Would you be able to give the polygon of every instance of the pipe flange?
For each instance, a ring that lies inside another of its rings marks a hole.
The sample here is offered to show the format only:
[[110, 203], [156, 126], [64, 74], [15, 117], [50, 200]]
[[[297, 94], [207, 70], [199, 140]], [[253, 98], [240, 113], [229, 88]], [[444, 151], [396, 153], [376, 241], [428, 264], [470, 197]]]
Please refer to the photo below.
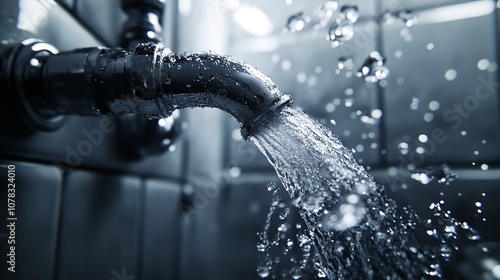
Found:
[[[14, 87], [17, 94], [20, 107], [23, 112], [25, 117], [34, 128], [48, 132], [57, 130], [65, 124], [66, 120], [65, 116], [57, 114], [44, 114], [34, 109], [33, 105], [27, 95], [27, 88], [32, 88], [38, 86], [43, 86], [43, 82], [27, 78], [30, 77], [39, 77], [41, 80], [41, 76], [35, 73], [41, 73], [43, 67], [43, 62], [47, 56], [53, 55], [58, 53], [57, 49], [51, 45], [36, 39], [27, 39], [22, 42], [11, 54], [12, 59], [10, 67], [12, 74], [11, 78], [14, 82]], [[35, 90], [42, 90], [40, 88]]]

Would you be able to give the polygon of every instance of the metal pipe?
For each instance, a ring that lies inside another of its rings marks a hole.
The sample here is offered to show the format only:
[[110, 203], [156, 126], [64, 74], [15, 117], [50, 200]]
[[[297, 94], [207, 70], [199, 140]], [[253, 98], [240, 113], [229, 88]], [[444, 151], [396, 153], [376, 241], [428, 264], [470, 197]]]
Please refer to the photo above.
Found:
[[[18, 90], [23, 91], [35, 111], [45, 116], [51, 116], [75, 114], [79, 115], [122, 114], [132, 113], [142, 115], [148, 118], [159, 118], [168, 116], [176, 109], [199, 107], [209, 107], [218, 108], [229, 113], [240, 123], [243, 137], [247, 138], [255, 127], [271, 112], [291, 101], [290, 96], [282, 93], [270, 79], [255, 68], [226, 56], [209, 53], [193, 53], [173, 54], [161, 44], [138, 44], [133, 50], [90, 48], [44, 56], [43, 61], [20, 66], [25, 68], [22, 72], [28, 75], [41, 75], [41, 77], [16, 77], [27, 80], [40, 80], [42, 89], [26, 85]], [[41, 68], [41, 71], [33, 71], [32, 68]]]
[[122, 0], [120, 1], [122, 9], [127, 15], [127, 19], [122, 28], [122, 33], [120, 39], [120, 47], [133, 47], [140, 43], [149, 42], [154, 42], [156, 43], [163, 42], [163, 32], [162, 28], [163, 16], [166, 7], [165, 0]]

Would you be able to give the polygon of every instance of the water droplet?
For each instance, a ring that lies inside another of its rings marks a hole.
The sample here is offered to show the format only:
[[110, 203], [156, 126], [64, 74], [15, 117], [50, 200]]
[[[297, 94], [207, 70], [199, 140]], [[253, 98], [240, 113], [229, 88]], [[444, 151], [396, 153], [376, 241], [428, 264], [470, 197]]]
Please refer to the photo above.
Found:
[[329, 113], [331, 113], [335, 111], [336, 107], [333, 103], [327, 103], [325, 107], [326, 111]]
[[485, 171], [489, 169], [489, 166], [486, 164], [482, 164], [481, 167], [481, 169]]
[[344, 69], [344, 68], [349, 70], [353, 68], [354, 66], [354, 64], [352, 58], [348, 57], [340, 57], [337, 63], [338, 70], [339, 68], [340, 70]]
[[[286, 223], [282, 224], [278, 227], [277, 231], [278, 230], [280, 232], [286, 232], [288, 229], [288, 224]], [[278, 235], [278, 240], [276, 241], [279, 241], [279, 237]]]
[[429, 109], [432, 111], [437, 111], [439, 109], [440, 105], [438, 101], [431, 101], [429, 104]]
[[238, 167], [231, 167], [228, 172], [231, 177], [235, 178], [240, 176], [241, 174], [241, 169]]
[[325, 27], [330, 21], [333, 15], [338, 9], [338, 1], [326, 1], [320, 6], [315, 10], [314, 15], [317, 21], [319, 21], [315, 26], [316, 29], [319, 29]]
[[467, 131], [463, 131], [465, 130], [461, 131], [461, 133], [459, 133], [463, 136], [466, 136], [467, 135]]
[[449, 81], [455, 80], [457, 76], [457, 71], [453, 69], [450, 69], [445, 72], [445, 79]]
[[323, 202], [324, 198], [323, 195], [318, 193], [319, 194], [312, 194], [309, 196], [303, 201], [302, 208], [310, 212], [318, 213], [319, 212], [323, 209]]
[[456, 230], [454, 226], [450, 225], [446, 225], [448, 226], [445, 226], [445, 232], [449, 233], [453, 233], [456, 234]]
[[305, 73], [301, 72], [297, 74], [297, 81], [300, 83], [305, 83], [307, 79], [307, 75]]
[[260, 252], [264, 252], [268, 248], [269, 244], [268, 240], [260, 240], [262, 241], [258, 242], [256, 246], [258, 251]]
[[442, 245], [440, 248], [440, 253], [443, 258], [448, 259], [450, 258], [452, 254], [452, 250], [449, 246], [445, 245]]
[[428, 43], [426, 47], [428, 51], [429, 50], [433, 50], [434, 48], [434, 44], [432, 43]]
[[417, 147], [416, 150], [417, 153], [420, 154], [424, 154], [425, 153], [425, 149], [421, 147]]
[[300, 234], [298, 237], [299, 246], [302, 246], [310, 243], [311, 240], [310, 239], [307, 235], [304, 234]]
[[412, 40], [413, 36], [410, 32], [411, 31], [407, 28], [403, 28], [400, 32], [400, 34], [406, 42], [408, 42]]
[[428, 140], [428, 136], [424, 134], [420, 134], [422, 135], [419, 135], [418, 140], [423, 143], [426, 143]]
[[276, 183], [272, 182], [271, 182], [267, 184], [267, 190], [271, 192], [273, 192], [277, 190], [277, 186]]
[[420, 182], [423, 184], [427, 184], [435, 179], [440, 183], [450, 184], [453, 180], [457, 178], [457, 175], [451, 169], [448, 165], [444, 164], [436, 167], [432, 167], [427, 169], [423, 171], [418, 171], [412, 172], [411, 178]]
[[317, 272], [317, 276], [320, 278], [326, 278], [326, 276], [325, 272], [321, 269], [320, 268], [316, 268]]
[[32, 58], [30, 61], [30, 65], [34, 67], [38, 67], [42, 65], [41, 64], [39, 60], [35, 58]]
[[354, 23], [358, 20], [359, 16], [359, 14], [357, 6], [343, 6], [340, 11], [340, 15], [341, 17], [345, 17], [350, 23]]
[[354, 36], [354, 30], [352, 22], [348, 20], [341, 20], [343, 21], [333, 23], [330, 27], [327, 38], [329, 40], [332, 42], [332, 47], [336, 47], [347, 41], [351, 40]]
[[434, 118], [434, 115], [431, 113], [425, 113], [423, 118], [424, 120], [424, 121], [428, 122], [432, 122]]
[[381, 118], [383, 113], [382, 112], [380, 109], [375, 109], [371, 112], [371, 116], [375, 119], [379, 119]]
[[301, 250], [304, 252], [309, 252], [311, 250], [311, 246], [308, 242], [308, 244], [305, 244], [301, 246]]
[[298, 267], [293, 267], [290, 271], [290, 275], [291, 275], [293, 279], [300, 279], [302, 276], [302, 272], [300, 268]]
[[411, 176], [411, 178], [420, 182], [423, 184], [428, 184], [432, 179], [425, 173], [413, 173]]
[[398, 149], [399, 149], [401, 154], [403, 154], [403, 155], [408, 153], [409, 145], [405, 142], [400, 142], [398, 145]]
[[[496, 279], [500, 279], [500, 265], [498, 264], [494, 266], [491, 270], [491, 271], [493, 275]], [[500, 2], [497, 2], [497, 8], [500, 9]]]
[[480, 70], [487, 70], [490, 64], [490, 63], [488, 59], [482, 59], [480, 60], [479, 60], [477, 64], [477, 68]]
[[407, 10], [399, 12], [398, 17], [403, 21], [407, 28], [413, 26], [415, 18], [414, 14], [410, 11]]
[[257, 269], [257, 272], [259, 276], [259, 277], [264, 278], [268, 277], [270, 275], [271, 269], [269, 266], [265, 265], [261, 266], [260, 265]]
[[386, 79], [389, 75], [389, 69], [385, 65], [385, 60], [381, 54], [376, 51], [372, 51], [370, 55], [365, 61], [362, 67], [359, 69], [358, 74], [359, 77], [364, 77], [365, 81], [373, 83]]
[[394, 54], [395, 57], [397, 58], [401, 58], [403, 54], [404, 53], [400, 50], [397, 50]]
[[365, 183], [361, 182], [356, 182], [355, 187], [356, 185], [356, 189], [358, 193], [363, 195], [367, 194], [369, 190], [369, 186]]
[[358, 194], [350, 194], [344, 197], [343, 197], [341, 201], [334, 206], [328, 213], [322, 216], [322, 224], [324, 229], [333, 229], [338, 231], [342, 231], [346, 230], [359, 224], [364, 217], [366, 212], [366, 208], [364, 203], [361, 199]]
[[287, 60], [283, 60], [281, 63], [281, 66], [284, 71], [286, 71], [290, 70], [292, 66], [291, 61]]
[[469, 227], [468, 229], [467, 236], [469, 240], [480, 240], [481, 238], [478, 232], [474, 229]]
[[309, 20], [308, 18], [304, 16], [303, 12], [300, 12], [289, 17], [287, 21], [286, 27], [287, 31], [292, 32], [297, 32], [303, 30]]
[[279, 215], [279, 219], [283, 220], [286, 219], [286, 218], [288, 215], [290, 211], [290, 209], [289, 208], [285, 208]]

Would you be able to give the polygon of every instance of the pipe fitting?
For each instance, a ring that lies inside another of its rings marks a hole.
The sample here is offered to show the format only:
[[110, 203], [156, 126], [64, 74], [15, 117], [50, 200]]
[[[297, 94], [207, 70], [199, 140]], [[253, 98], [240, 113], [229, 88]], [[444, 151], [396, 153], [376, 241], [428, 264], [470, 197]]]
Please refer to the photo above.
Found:
[[54, 131], [61, 127], [65, 122], [64, 116], [47, 109], [52, 108], [48, 104], [53, 102], [44, 96], [43, 83], [43, 65], [46, 61], [48, 57], [52, 57], [59, 52], [56, 48], [39, 40], [33, 39], [27, 39], [19, 44], [14, 46], [0, 57], [1, 65], [0, 83], [3, 89], [3, 100], [8, 103], [6, 110], [13, 111], [8, 114], [20, 113], [15, 111], [21, 111], [24, 118], [33, 126], [37, 129], [44, 131]]
[[30, 102], [35, 111], [53, 116], [70, 114], [85, 115], [116, 114], [138, 114], [150, 118], [160, 118], [168, 116], [175, 110], [184, 108], [203, 107], [219, 108], [234, 117], [240, 124], [243, 137], [246, 139], [268, 114], [291, 102], [290, 96], [282, 93], [270, 79], [255, 68], [226, 56], [209, 53], [193, 53], [173, 54], [161, 44], [146, 43], [137, 45], [133, 50], [92, 48], [78, 50], [47, 56], [43, 63], [42, 71], [35, 72], [32, 77], [24, 77], [24, 79], [40, 79], [43, 89], [31, 88], [28, 96], [37, 102]]

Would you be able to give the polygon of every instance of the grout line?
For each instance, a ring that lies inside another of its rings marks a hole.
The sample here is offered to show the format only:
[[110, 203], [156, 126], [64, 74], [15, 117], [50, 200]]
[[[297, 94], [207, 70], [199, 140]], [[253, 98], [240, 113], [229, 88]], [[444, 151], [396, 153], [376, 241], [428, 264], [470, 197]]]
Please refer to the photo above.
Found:
[[[387, 146], [386, 123], [386, 112], [384, 104], [385, 90], [377, 82], [377, 108], [382, 111], [382, 116], [379, 125], [379, 153], [380, 159], [378, 165], [387, 166], [387, 155], [388, 151]], [[383, 55], [388, 56], [384, 53], [383, 36], [383, 25], [379, 16], [375, 19], [380, 27], [380, 31], [377, 35], [375, 40], [376, 48]], [[376, 14], [380, 15], [382, 11], [382, 4], [380, 0], [375, 1], [375, 6]], [[380, 153], [383, 150], [385, 150], [385, 154]]]
[[137, 249], [136, 268], [136, 275], [137, 275], [136, 279], [143, 279], [142, 271], [143, 273], [144, 250], [144, 237], [146, 214], [145, 207], [146, 209], [146, 177], [141, 177], [140, 180], [139, 194], [138, 205], [138, 212], [137, 214], [138, 220], [136, 224]]
[[61, 249], [62, 226], [64, 198], [67, 181], [67, 172], [62, 172], [58, 167], [56, 171], [61, 172], [60, 190], [58, 197], [58, 204], [56, 212], [57, 220], [56, 220], [55, 240], [55, 244], [53, 260], [53, 265], [52, 278], [56, 280], [59, 279], [60, 257]]

